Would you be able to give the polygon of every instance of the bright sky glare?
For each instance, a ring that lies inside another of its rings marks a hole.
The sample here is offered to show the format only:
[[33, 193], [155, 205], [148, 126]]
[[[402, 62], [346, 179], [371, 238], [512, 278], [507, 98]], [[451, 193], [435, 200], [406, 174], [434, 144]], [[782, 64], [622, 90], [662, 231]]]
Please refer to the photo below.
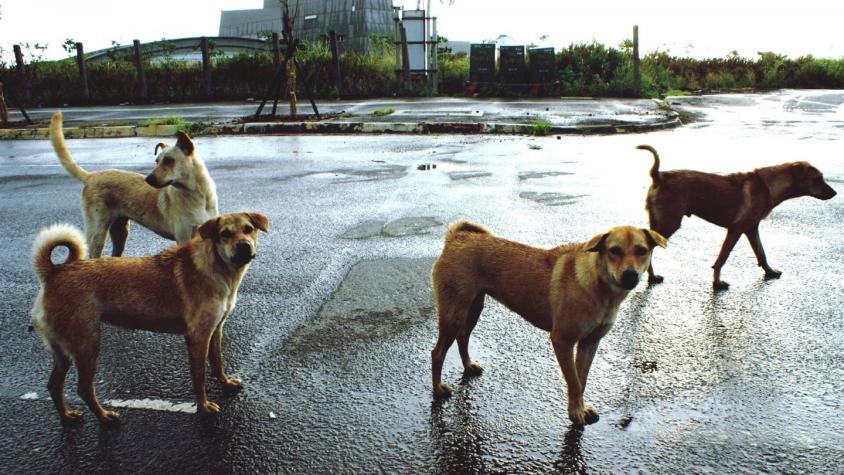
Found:
[[[507, 35], [518, 44], [563, 47], [575, 42], [598, 41], [615, 47], [632, 35], [632, 25], [639, 24], [642, 54], [657, 50], [667, 50], [673, 54], [697, 57], [723, 57], [735, 50], [742, 56], [754, 58], [758, 51], [772, 51], [794, 57], [809, 54], [819, 57], [844, 58], [844, 43], [839, 36], [841, 22], [844, 17], [844, 2], [821, 0], [750, 2], [715, 0], [701, 2], [605, 0], [600, 2], [556, 0], [456, 0], [449, 6], [447, 0], [431, 0], [433, 13], [438, 19], [439, 34], [450, 39], [478, 42]], [[67, 37], [83, 42], [87, 52], [109, 47], [112, 41], [128, 45], [134, 38], [144, 42], [167, 38], [217, 35], [221, 10], [261, 8], [263, 0], [147, 0], [143, 1], [97, 0], [60, 1], [0, 0], [0, 43], [7, 61], [11, 59], [12, 45], [18, 43], [49, 44], [44, 59], [58, 59], [66, 56], [60, 45]], [[395, 4], [415, 9], [416, 0], [395, 0]]]

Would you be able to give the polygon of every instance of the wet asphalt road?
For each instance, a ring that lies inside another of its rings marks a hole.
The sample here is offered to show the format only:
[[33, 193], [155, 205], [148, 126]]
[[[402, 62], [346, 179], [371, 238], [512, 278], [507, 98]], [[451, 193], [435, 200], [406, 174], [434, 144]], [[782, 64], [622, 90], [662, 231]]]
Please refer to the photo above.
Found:
[[[746, 241], [739, 242], [721, 274], [732, 286], [727, 292], [712, 294], [711, 268], [725, 231], [695, 218], [688, 218], [665, 250], [655, 251], [654, 264], [667, 282], [650, 288], [641, 283], [623, 305], [615, 327], [600, 345], [586, 390], [586, 400], [598, 409], [602, 419], [582, 430], [572, 429], [565, 413], [565, 388], [547, 336], [489, 299], [473, 336], [470, 351], [486, 373], [464, 381], [455, 347], [444, 366], [444, 379], [456, 387], [452, 399], [432, 404], [429, 366], [436, 325], [429, 285], [430, 265], [440, 249], [445, 224], [462, 217], [481, 222], [500, 235], [541, 247], [586, 239], [616, 224], [645, 225], [644, 198], [652, 158], [634, 146], [645, 142], [659, 149], [664, 169], [691, 168], [723, 173], [799, 159], [811, 160], [839, 193], [844, 189], [844, 93], [789, 91], [763, 95], [675, 99], [700, 120], [677, 130], [640, 135], [547, 138], [448, 136], [338, 136], [203, 138], [195, 142], [217, 184], [221, 211], [258, 210], [270, 216], [271, 230], [259, 243], [258, 257], [244, 281], [223, 342], [229, 373], [244, 379], [244, 391], [225, 397], [216, 382], [208, 381], [210, 396], [224, 411], [217, 417], [142, 409], [121, 409], [122, 425], [103, 430], [89, 413], [80, 428], [62, 428], [44, 389], [51, 362], [35, 335], [27, 332], [28, 312], [38, 286], [28, 263], [32, 237], [41, 226], [60, 220], [82, 225], [78, 202], [81, 186], [60, 167], [46, 141], [0, 142], [0, 240], [3, 244], [0, 311], [0, 465], [8, 472], [41, 472], [550, 473], [554, 472], [753, 473], [830, 473], [839, 471], [844, 449], [844, 324], [841, 317], [844, 201], [802, 198], [783, 203], [760, 227], [770, 264], [784, 272], [781, 279], [765, 282]], [[105, 329], [97, 389], [101, 400], [151, 399], [192, 402], [186, 352], [180, 336]], [[112, 166], [145, 172], [151, 168], [155, 139], [69, 140], [73, 155], [89, 171]], [[128, 255], [152, 254], [168, 243], [135, 225], [127, 245]], [[79, 406], [71, 371], [67, 393], [72, 405]], [[436, 164], [436, 169], [417, 171], [420, 164]], [[33, 391], [38, 399], [20, 399]]]

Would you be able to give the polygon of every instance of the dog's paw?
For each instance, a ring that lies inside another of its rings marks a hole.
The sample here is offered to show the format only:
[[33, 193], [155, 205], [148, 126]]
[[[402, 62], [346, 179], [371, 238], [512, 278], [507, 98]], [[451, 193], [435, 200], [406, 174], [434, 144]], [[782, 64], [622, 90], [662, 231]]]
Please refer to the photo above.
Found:
[[775, 279], [779, 278], [781, 276], [782, 272], [778, 270], [774, 269], [767, 269], [765, 273], [765, 278], [766, 280]]
[[664, 277], [660, 275], [654, 275], [648, 277], [648, 284], [650, 285], [662, 283], [664, 281]]
[[65, 414], [60, 416], [62, 424], [67, 425], [75, 425], [81, 423], [83, 419], [83, 415], [81, 411], [77, 410], [69, 410]]
[[569, 407], [568, 412], [569, 418], [575, 426], [580, 427], [597, 422], [599, 419], [598, 411], [589, 405], [573, 408]]
[[210, 401], [206, 401], [205, 404], [201, 403], [197, 405], [198, 411], [204, 414], [216, 414], [220, 412], [220, 406], [215, 403]]
[[438, 384], [438, 387], [434, 387], [434, 399], [442, 399], [450, 397], [453, 393], [453, 389], [448, 385], [444, 383]]
[[586, 424], [593, 424], [599, 420], [599, 415], [597, 411], [592, 405], [587, 405], [584, 407], [585, 421]]
[[118, 423], [120, 422], [120, 418], [118, 413], [114, 411], [103, 411], [102, 415], [98, 417], [101, 424], [105, 424], [106, 425]]
[[221, 383], [223, 387], [224, 391], [234, 392], [243, 389], [242, 381], [238, 378], [227, 378], [226, 380], [222, 380]]
[[473, 362], [468, 365], [464, 367], [464, 376], [480, 376], [483, 372], [483, 368], [476, 363]]
[[721, 291], [726, 290], [730, 287], [728, 283], [724, 281], [719, 280], [713, 282], [713, 289], [716, 291]]

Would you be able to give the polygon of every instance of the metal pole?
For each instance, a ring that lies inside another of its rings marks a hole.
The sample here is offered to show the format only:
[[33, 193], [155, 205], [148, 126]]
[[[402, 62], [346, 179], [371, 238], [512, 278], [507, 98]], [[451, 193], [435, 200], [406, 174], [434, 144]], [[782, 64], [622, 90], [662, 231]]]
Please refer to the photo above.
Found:
[[16, 61], [16, 65], [19, 82], [19, 87], [21, 92], [23, 104], [27, 104], [31, 102], [31, 98], [29, 82], [20, 45], [13, 45], [13, 48]]
[[274, 70], [278, 69], [281, 62], [280, 53], [279, 40], [279, 36], [277, 32], [273, 32], [271, 37], [273, 60]]
[[438, 92], [438, 38], [437, 27], [436, 23], [437, 19], [436, 17], [432, 17], [432, 37], [433, 43], [432, 47], [433, 49], [431, 57], [432, 59], [431, 63], [433, 86], [432, 94], [437, 96]]
[[141, 46], [139, 40], [133, 40], [134, 60], [137, 72], [139, 92], [139, 95], [142, 101], [147, 101], [148, 97], [148, 92], [141, 52]]
[[329, 35], [330, 51], [331, 49], [335, 86], [337, 93], [338, 99], [342, 99], [342, 82], [338, 48], [336, 33], [334, 30], [330, 30]]
[[211, 69], [208, 40], [207, 37], [201, 37], [200, 46], [202, 57], [203, 78], [202, 83], [202, 95], [205, 100], [209, 100], [212, 98]]
[[409, 58], [407, 39], [406, 30], [401, 21], [399, 24], [401, 42], [402, 60], [402, 67], [404, 78], [404, 84], [405, 92], [409, 93], [412, 89], [412, 85]]
[[79, 71], [81, 84], [81, 92], [83, 99], [86, 103], [90, 98], [88, 83], [87, 69], [84, 55], [83, 44], [77, 41], [76, 45], [77, 63]]
[[633, 92], [636, 97], [641, 96], [641, 82], [640, 69], [639, 48], [638, 25], [634, 25], [633, 28]]

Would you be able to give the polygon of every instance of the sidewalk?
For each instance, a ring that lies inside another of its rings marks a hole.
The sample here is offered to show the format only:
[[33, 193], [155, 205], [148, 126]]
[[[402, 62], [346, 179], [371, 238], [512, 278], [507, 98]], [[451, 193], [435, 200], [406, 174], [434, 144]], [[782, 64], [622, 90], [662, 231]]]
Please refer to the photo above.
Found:
[[[54, 110], [63, 110], [66, 135], [71, 138], [142, 137], [166, 137], [175, 134], [177, 125], [147, 125], [150, 120], [175, 117], [192, 124], [191, 135], [290, 134], [316, 133], [321, 134], [395, 133], [413, 134], [446, 133], [472, 134], [479, 133], [504, 134], [601, 134], [642, 132], [679, 126], [680, 122], [676, 113], [662, 101], [647, 99], [594, 99], [590, 98], [524, 99], [416, 98], [411, 99], [376, 99], [357, 101], [324, 101], [316, 103], [320, 114], [330, 117], [321, 121], [273, 121], [268, 117], [272, 104], [265, 106], [261, 119], [244, 122], [244, 118], [253, 116], [258, 106], [258, 102], [127, 106], [105, 106], [32, 109], [26, 111], [36, 124], [24, 128], [0, 129], [0, 139], [41, 139], [47, 136], [47, 124]], [[311, 116], [313, 111], [308, 101], [299, 101], [299, 113]], [[11, 111], [12, 122], [24, 119], [16, 108]], [[278, 117], [287, 116], [287, 104], [279, 104]]]

